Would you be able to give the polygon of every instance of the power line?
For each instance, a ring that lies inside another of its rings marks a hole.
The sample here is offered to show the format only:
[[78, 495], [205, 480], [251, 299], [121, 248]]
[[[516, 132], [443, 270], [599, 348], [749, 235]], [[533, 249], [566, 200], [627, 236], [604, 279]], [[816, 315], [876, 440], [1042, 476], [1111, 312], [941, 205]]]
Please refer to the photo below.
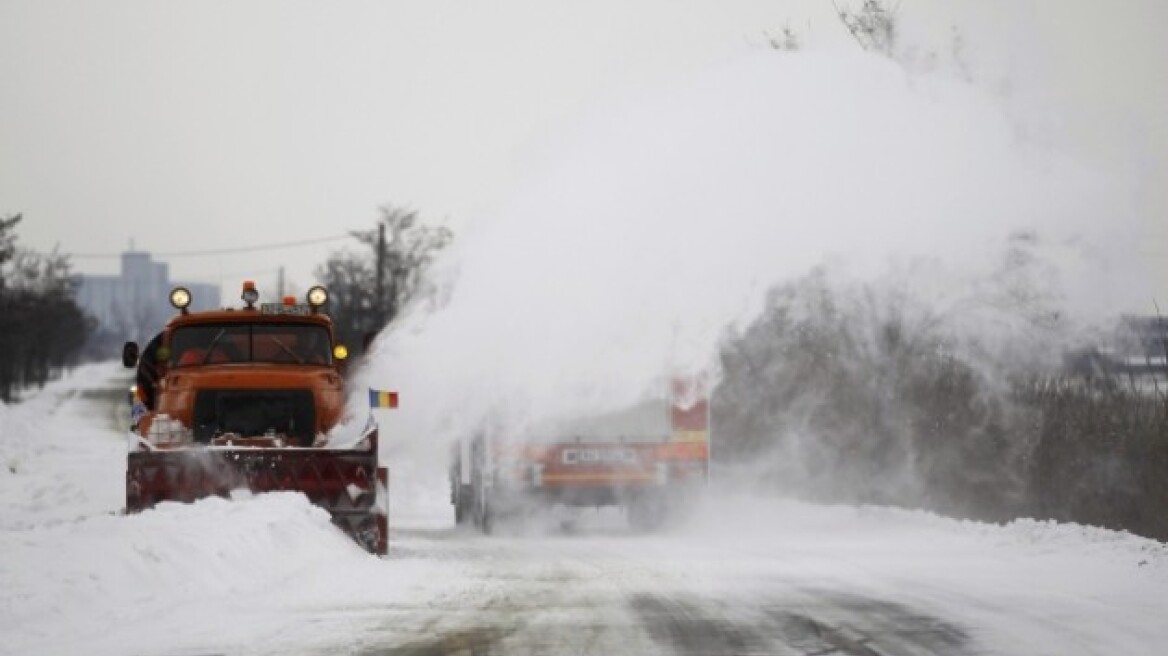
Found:
[[[219, 255], [283, 249], [351, 239], [354, 237], [350, 234], [345, 234], [304, 240], [256, 245], [204, 250], [151, 253], [153, 257], [168, 258], [197, 257], [203, 256]], [[123, 253], [70, 253], [71, 258], [86, 259], [117, 258], [121, 257]]]

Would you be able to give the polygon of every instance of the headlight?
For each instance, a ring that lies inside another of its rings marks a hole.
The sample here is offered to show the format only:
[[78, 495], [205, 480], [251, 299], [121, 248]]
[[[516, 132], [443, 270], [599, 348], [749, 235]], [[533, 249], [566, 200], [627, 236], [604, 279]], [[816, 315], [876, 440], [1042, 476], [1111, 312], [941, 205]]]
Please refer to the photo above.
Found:
[[333, 355], [334, 359], [339, 360], [343, 360], [347, 359], [348, 355], [348, 350], [346, 346], [342, 344], [336, 344], [333, 349]]
[[328, 294], [326, 289], [322, 286], [314, 286], [307, 292], [307, 301], [310, 306], [317, 308], [326, 304], [328, 300]]
[[191, 301], [191, 294], [188, 289], [181, 287], [175, 287], [170, 294], [170, 302], [176, 309], [183, 310], [187, 308]]

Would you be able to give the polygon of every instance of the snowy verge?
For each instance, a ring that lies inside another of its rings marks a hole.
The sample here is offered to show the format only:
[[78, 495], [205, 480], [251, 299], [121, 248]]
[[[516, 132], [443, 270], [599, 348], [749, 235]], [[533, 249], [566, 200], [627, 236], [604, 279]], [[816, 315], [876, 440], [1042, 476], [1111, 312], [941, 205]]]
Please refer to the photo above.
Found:
[[265, 650], [284, 641], [310, 640], [293, 618], [324, 608], [371, 606], [401, 599], [435, 574], [423, 565], [407, 567], [370, 556], [332, 525], [327, 514], [296, 493], [272, 493], [229, 500], [213, 497], [191, 504], [166, 503], [137, 515], [96, 517], [75, 522], [0, 533], [0, 590], [0, 634], [7, 636], [0, 653], [67, 653], [85, 644], [87, 653], [172, 652], [185, 647], [243, 653], [257, 636], [264, 636]]
[[30, 392], [22, 403], [0, 407], [0, 528], [26, 527], [53, 521], [69, 521], [119, 510], [124, 506], [124, 478], [125, 452], [124, 429], [119, 430], [118, 420], [128, 421], [128, 405], [125, 399], [131, 376], [116, 362], [80, 366], [42, 389]]

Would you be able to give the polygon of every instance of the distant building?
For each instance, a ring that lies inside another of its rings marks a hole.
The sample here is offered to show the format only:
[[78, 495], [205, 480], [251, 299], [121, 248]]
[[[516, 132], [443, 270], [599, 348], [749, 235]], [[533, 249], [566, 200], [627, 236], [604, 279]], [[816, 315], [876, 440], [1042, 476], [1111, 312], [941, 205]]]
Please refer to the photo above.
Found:
[[116, 276], [78, 275], [76, 301], [81, 308], [97, 320], [99, 333], [103, 333], [117, 340], [132, 340], [143, 341], [154, 335], [176, 311], [169, 303], [169, 291], [176, 286], [184, 286], [192, 292], [191, 310], [219, 308], [220, 304], [220, 287], [214, 284], [169, 281], [169, 264], [152, 261], [150, 253], [141, 251], [127, 251], [121, 255], [121, 273]]
[[1137, 387], [1157, 390], [1168, 389], [1168, 340], [1168, 317], [1126, 316], [1121, 318], [1112, 335], [1101, 344], [1079, 349], [1066, 354], [1064, 361], [1065, 369], [1070, 374], [1089, 379], [1111, 379], [1125, 381]]

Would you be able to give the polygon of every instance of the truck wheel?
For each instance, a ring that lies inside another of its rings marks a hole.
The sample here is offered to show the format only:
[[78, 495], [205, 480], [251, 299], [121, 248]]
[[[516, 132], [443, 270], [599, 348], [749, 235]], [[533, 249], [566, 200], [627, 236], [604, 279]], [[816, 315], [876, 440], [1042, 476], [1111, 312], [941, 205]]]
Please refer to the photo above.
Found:
[[480, 490], [471, 496], [470, 507], [470, 513], [473, 525], [478, 529], [484, 533], [489, 534], [493, 527], [492, 510], [490, 502], [484, 491]]
[[630, 527], [635, 530], [647, 532], [657, 530], [665, 524], [668, 518], [669, 508], [665, 498], [661, 494], [650, 493], [639, 495], [630, 501], [627, 508], [627, 517]]
[[483, 522], [482, 501], [477, 495], [472, 498], [470, 506], [470, 514], [471, 522], [474, 527], [481, 530]]
[[473, 507], [472, 488], [470, 485], [459, 485], [455, 494], [454, 507], [455, 505], [455, 520], [457, 525], [463, 525], [474, 519]]
[[490, 535], [494, 532], [496, 521], [495, 514], [496, 512], [489, 499], [484, 499], [482, 507], [481, 529], [484, 534]]

